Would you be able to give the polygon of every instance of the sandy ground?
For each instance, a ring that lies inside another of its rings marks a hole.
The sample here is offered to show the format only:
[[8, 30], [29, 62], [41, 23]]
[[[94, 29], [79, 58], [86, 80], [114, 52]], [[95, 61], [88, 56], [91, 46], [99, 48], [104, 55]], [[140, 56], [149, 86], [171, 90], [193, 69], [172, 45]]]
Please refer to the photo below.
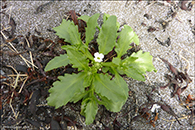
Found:
[[[179, 56], [179, 52], [181, 51], [181, 55], [189, 61], [189, 66], [188, 73], [193, 81], [190, 83], [188, 88], [180, 95], [183, 100], [188, 94], [192, 94], [195, 98], [194, 89], [194, 76], [195, 78], [194, 70], [195, 62], [194, 64], [195, 54], [194, 52], [195, 48], [194, 35], [192, 32], [192, 26], [194, 26], [194, 14], [195, 6], [189, 11], [181, 10], [180, 8], [176, 10], [177, 14], [174, 19], [171, 17], [167, 18], [167, 14], [170, 12], [171, 8], [168, 4], [167, 6], [154, 3], [149, 4], [145, 1], [139, 2], [126, 1], [114, 2], [100, 2], [94, 1], [90, 2], [88, 1], [80, 2], [70, 1], [72, 2], [64, 1], [57, 1], [51, 2], [42, 8], [42, 12], [36, 12], [37, 7], [50, 1], [40, 2], [42, 1], [7, 1], [7, 6], [4, 10], [13, 17], [17, 25], [16, 30], [16, 35], [27, 34], [27, 32], [31, 32], [31, 34], [35, 34], [35, 28], [41, 32], [43, 37], [52, 39], [56, 37], [51, 33], [46, 30], [59, 25], [66, 12], [73, 10], [82, 15], [88, 15], [90, 16], [96, 13], [107, 13], [111, 15], [117, 15], [119, 24], [126, 24], [132, 27], [139, 37], [142, 50], [145, 51], [150, 52], [154, 58], [153, 63], [157, 70], [156, 74], [155, 72], [147, 73], [148, 77], [146, 81], [141, 83], [133, 80], [127, 80], [130, 90], [136, 92], [137, 104], [141, 104], [146, 101], [146, 97], [143, 92], [151, 90], [151, 86], [155, 87], [160, 84], [166, 84], [168, 81], [164, 78], [164, 74], [168, 73], [168, 70], [163, 62], [156, 57], [159, 55], [163, 58], [166, 59], [178, 69], [183, 71], [187, 64], [188, 63]], [[175, 118], [162, 111], [160, 111], [159, 118], [156, 123], [155, 129], [194, 129], [190, 126], [187, 119], [181, 119], [183, 126], [179, 125], [176, 121], [172, 122], [166, 120], [171, 120]], [[170, 98], [172, 90], [167, 88], [159, 91], [160, 95], [156, 96], [155, 100], [159, 100], [161, 98], [172, 107], [175, 112], [180, 117], [186, 113], [186, 109], [180, 106], [177, 96]], [[154, 129], [150, 124], [146, 124], [144, 120], [141, 120], [133, 123], [133, 129]], [[168, 46], [162, 46], [154, 39], [157, 38], [161, 41], [165, 42], [169, 36], [172, 45]], [[165, 29], [163, 29], [161, 24], [155, 21], [159, 21], [161, 20], [167, 21], [171, 20]], [[158, 30], [150, 33], [147, 30], [150, 25], [154, 27]], [[124, 108], [130, 107], [131, 103], [127, 101]], [[123, 125], [128, 124], [128, 119], [124, 119]], [[145, 14], [150, 15], [147, 19]], [[145, 22], [145, 26], [140, 24]]]

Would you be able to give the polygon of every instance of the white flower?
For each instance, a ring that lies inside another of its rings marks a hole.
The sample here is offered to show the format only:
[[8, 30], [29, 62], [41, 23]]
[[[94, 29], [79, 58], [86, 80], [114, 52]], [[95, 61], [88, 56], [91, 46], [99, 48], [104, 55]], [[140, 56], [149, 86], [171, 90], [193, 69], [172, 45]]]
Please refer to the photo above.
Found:
[[160, 108], [160, 106], [156, 104], [154, 104], [151, 110], [152, 112], [156, 111], [154, 110]]
[[94, 57], [95, 62], [102, 62], [103, 60], [104, 56], [101, 52], [99, 55], [99, 52], [95, 52], [97, 53], [94, 53], [95, 59]]

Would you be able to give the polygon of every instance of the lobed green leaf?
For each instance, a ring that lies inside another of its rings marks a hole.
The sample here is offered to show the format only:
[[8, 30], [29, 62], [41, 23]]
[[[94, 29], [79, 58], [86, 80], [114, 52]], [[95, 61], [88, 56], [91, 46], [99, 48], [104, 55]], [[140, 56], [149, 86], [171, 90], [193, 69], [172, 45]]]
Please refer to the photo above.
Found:
[[89, 71], [90, 72], [86, 72], [88, 73], [84, 79], [83, 87], [84, 86], [85, 87], [89, 87], [92, 83], [93, 78], [93, 74]]
[[[105, 23], [105, 21], [111, 16], [108, 14], [104, 13], [103, 18], [103, 23]], [[116, 21], [117, 30], [118, 30], [120, 26], [119, 22]]]
[[82, 20], [86, 22], [87, 23], [90, 17], [91, 16], [85, 15], [83, 15], [79, 17], [78, 20]]
[[125, 103], [127, 101], [121, 102], [123, 101], [114, 102], [111, 100], [107, 100], [109, 99], [105, 97], [100, 95], [101, 101], [100, 103], [105, 106], [107, 110], [109, 110], [113, 112], [119, 112], [122, 108], [122, 107]]
[[117, 42], [115, 50], [117, 53], [117, 57], [119, 57], [119, 58], [126, 53], [126, 52], [129, 48], [132, 41], [135, 36], [133, 30], [130, 26], [124, 25], [124, 27], [121, 32], [120, 32], [118, 41]]
[[145, 81], [145, 77], [141, 74], [143, 73], [141, 73], [135, 69], [131, 67], [130, 67], [127, 69], [122, 70], [124, 74], [128, 75], [127, 76], [139, 81]]
[[139, 58], [137, 57], [130, 57], [132, 56], [125, 58], [120, 65], [120, 66], [117, 67], [117, 72], [121, 74], [126, 74], [127, 76], [139, 81], [145, 81], [145, 78], [142, 74], [142, 73], [137, 70], [130, 65], [133, 64], [136, 60], [137, 59]]
[[113, 63], [117, 65], [119, 65], [121, 63], [121, 59], [118, 57], [114, 57], [112, 60]]
[[71, 100], [69, 101], [75, 103], [82, 99], [84, 97], [88, 94], [88, 91], [83, 91], [85, 92], [79, 92], [75, 93], [75, 94]]
[[90, 60], [94, 60], [94, 58], [90, 52], [89, 53], [88, 46], [84, 45], [83, 45], [81, 46], [80, 46], [79, 50], [86, 55], [86, 58], [87, 56]]
[[116, 43], [117, 30], [116, 21], [117, 20], [116, 16], [110, 16], [103, 24], [101, 29], [100, 30], [99, 37], [98, 35], [97, 41], [99, 45], [99, 53], [103, 53], [105, 55], [112, 50]]
[[139, 45], [139, 39], [136, 33], [134, 32], [133, 31], [134, 35], [134, 36], [130, 43], [134, 42], [136, 45]]
[[85, 116], [85, 112], [87, 103], [90, 99], [89, 96], [90, 94], [89, 93], [84, 97], [83, 98], [81, 104], [81, 110], [80, 114], [84, 116]]
[[108, 66], [102, 68], [102, 72], [107, 73], [107, 72], [110, 68], [111, 67], [106, 67]]
[[130, 56], [131, 57], [128, 57], [123, 60], [122, 61], [122, 66], [126, 67], [130, 66], [128, 65], [132, 63], [135, 62], [136, 59], [138, 59], [138, 57], [134, 57]]
[[126, 82], [116, 71], [117, 70], [114, 70], [115, 74], [115, 76], [113, 80], [117, 86], [117, 87], [120, 91], [122, 94], [124, 98], [124, 101], [126, 101], [128, 97], [128, 90], [129, 92], [128, 86]]
[[133, 57], [137, 57], [137, 59], [133, 62], [130, 64], [128, 65], [130, 66], [138, 71], [143, 74], [145, 74], [147, 70], [148, 72], [155, 71], [156, 71], [155, 67], [153, 65], [152, 58], [153, 58], [149, 53], [149, 52], [142, 53], [144, 52], [141, 50], [136, 53], [135, 52], [130, 56]]
[[68, 58], [66, 54], [58, 56], [57, 56], [53, 58], [53, 59], [48, 62], [44, 70], [45, 71], [49, 71], [53, 69], [57, 69], [56, 68], [68, 65], [70, 63]]
[[92, 123], [93, 123], [94, 120], [98, 110], [98, 105], [96, 101], [91, 99], [86, 105], [86, 107], [84, 113], [85, 111], [85, 116], [86, 118], [85, 123], [88, 125]]
[[68, 58], [70, 62], [71, 63], [72, 63], [74, 68], [78, 68], [79, 71], [85, 69], [90, 68], [88, 66], [89, 60], [87, 60], [87, 57], [82, 53], [78, 51], [77, 52], [75, 47], [75, 49], [68, 48], [70, 49], [65, 50], [67, 51]]
[[111, 16], [109, 14], [104, 13], [103, 18], [103, 23], [107, 22], [105, 21]]
[[85, 37], [86, 43], [84, 44], [88, 45], [89, 42], [93, 39], [94, 39], [95, 31], [96, 33], [96, 28], [98, 25], [97, 20], [100, 14], [98, 13], [96, 13], [96, 14], [89, 18], [87, 22], [86, 34], [85, 32], [86, 36], [86, 39]]
[[70, 36], [68, 31], [69, 29], [68, 28], [71, 24], [71, 22], [69, 21], [65, 21], [67, 20], [63, 19], [61, 24], [59, 26], [52, 28], [56, 31], [56, 35], [60, 36], [59, 37], [59, 38], [63, 38], [65, 42], [71, 43]]
[[85, 75], [85, 74], [81, 72], [82, 73], [76, 74], [67, 74], [64, 76], [60, 76], [57, 78], [61, 81], [57, 81], [53, 83], [53, 86], [55, 87], [50, 88], [49, 91], [50, 94], [48, 98], [47, 97], [48, 105], [53, 106], [55, 106], [56, 109], [62, 106], [67, 104], [73, 97], [76, 93], [81, 92], [81, 93], [84, 92], [84, 87], [81, 86], [82, 83], [83, 85], [83, 79]]
[[94, 86], [95, 90], [96, 93], [106, 97], [110, 100], [114, 101], [112, 102], [124, 101], [126, 99], [126, 95], [124, 95], [124, 93], [123, 89], [122, 89], [118, 86], [119, 82], [117, 85], [115, 81], [110, 80], [110, 76], [106, 74], [105, 75], [103, 74], [96, 74], [93, 81]]
[[115, 71], [115, 76], [114, 80], [113, 80], [119, 89], [120, 89], [121, 93], [123, 93], [123, 97], [122, 100], [118, 101], [109, 100], [107, 97], [101, 95], [101, 94], [99, 95], [101, 100], [101, 104], [102, 104], [109, 110], [113, 112], [118, 112], [120, 111], [122, 107], [125, 103], [128, 97], [128, 90], [129, 92], [128, 86], [122, 77]]
[[63, 41], [70, 43], [74, 45], [80, 45], [82, 42], [80, 38], [80, 33], [78, 31], [78, 27], [74, 25], [73, 21], [69, 22], [71, 21], [66, 21], [64, 18], [60, 26], [53, 28], [56, 32], [56, 36], [57, 35], [61, 38], [66, 39]]

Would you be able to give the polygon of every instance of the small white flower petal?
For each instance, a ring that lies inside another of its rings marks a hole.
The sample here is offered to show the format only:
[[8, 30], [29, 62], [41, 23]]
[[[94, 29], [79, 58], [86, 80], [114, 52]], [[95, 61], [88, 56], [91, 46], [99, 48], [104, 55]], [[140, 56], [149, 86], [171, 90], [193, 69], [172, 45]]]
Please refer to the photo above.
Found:
[[101, 53], [100, 52], [99, 56], [102, 60], [104, 57], [105, 56]]
[[95, 62], [102, 62], [103, 60], [104, 56], [101, 52], [99, 55], [99, 52], [95, 52], [97, 53], [94, 53], [95, 59], [94, 57]]
[[102, 59], [94, 58], [95, 62], [102, 62]]
[[99, 52], [97, 52], [93, 54], [95, 55], [93, 56], [98, 57], [99, 56]]

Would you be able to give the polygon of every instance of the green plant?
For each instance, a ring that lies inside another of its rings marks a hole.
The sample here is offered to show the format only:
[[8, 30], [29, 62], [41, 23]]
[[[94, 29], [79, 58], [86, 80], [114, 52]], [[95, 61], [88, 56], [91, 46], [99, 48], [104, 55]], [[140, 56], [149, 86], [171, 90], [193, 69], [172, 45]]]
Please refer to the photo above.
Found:
[[[69, 21], [63, 20], [60, 26], [53, 28], [56, 32], [59, 37], [65, 39], [64, 41], [71, 44], [62, 46], [62, 50], [63, 49], [67, 50], [67, 54], [61, 55], [56, 57], [49, 62], [45, 68], [45, 71], [47, 71], [71, 64], [73, 68], [78, 68], [79, 74], [67, 74], [58, 77], [59, 81], [54, 82], [53, 87], [49, 89], [50, 95], [47, 99], [49, 105], [54, 106], [57, 108], [67, 104], [69, 102], [73, 102], [75, 103], [82, 99], [81, 108], [81, 114], [86, 117], [86, 124], [91, 124], [93, 121], [98, 110], [98, 104], [103, 105], [109, 110], [113, 112], [117, 112], [121, 110], [122, 107], [125, 103], [128, 97], [128, 86], [124, 79], [120, 75], [125, 75], [134, 79], [141, 81], [145, 81], [144, 74], [148, 71], [156, 71], [152, 63], [152, 56], [147, 52], [143, 53], [141, 50], [124, 59], [120, 58], [125, 54], [130, 47], [130, 43], [134, 42], [134, 43], [138, 45], [139, 41], [138, 37], [130, 26], [125, 25], [121, 32], [117, 33], [120, 25], [117, 21], [117, 19], [115, 15], [109, 16], [108, 14], [104, 14], [103, 19], [103, 23], [100, 29], [97, 20], [99, 18], [99, 14], [96, 14], [90, 17], [85, 15], [78, 18], [86, 22], [87, 25], [85, 35], [85, 43], [81, 40], [81, 36], [78, 30], [78, 26], [74, 25], [73, 21]], [[96, 28], [100, 31], [97, 39], [98, 47], [99, 52], [95, 52], [95, 59], [89, 50], [89, 44], [94, 38], [96, 32]], [[114, 49], [117, 54], [111, 61], [107, 62], [103, 61], [104, 56]]]

